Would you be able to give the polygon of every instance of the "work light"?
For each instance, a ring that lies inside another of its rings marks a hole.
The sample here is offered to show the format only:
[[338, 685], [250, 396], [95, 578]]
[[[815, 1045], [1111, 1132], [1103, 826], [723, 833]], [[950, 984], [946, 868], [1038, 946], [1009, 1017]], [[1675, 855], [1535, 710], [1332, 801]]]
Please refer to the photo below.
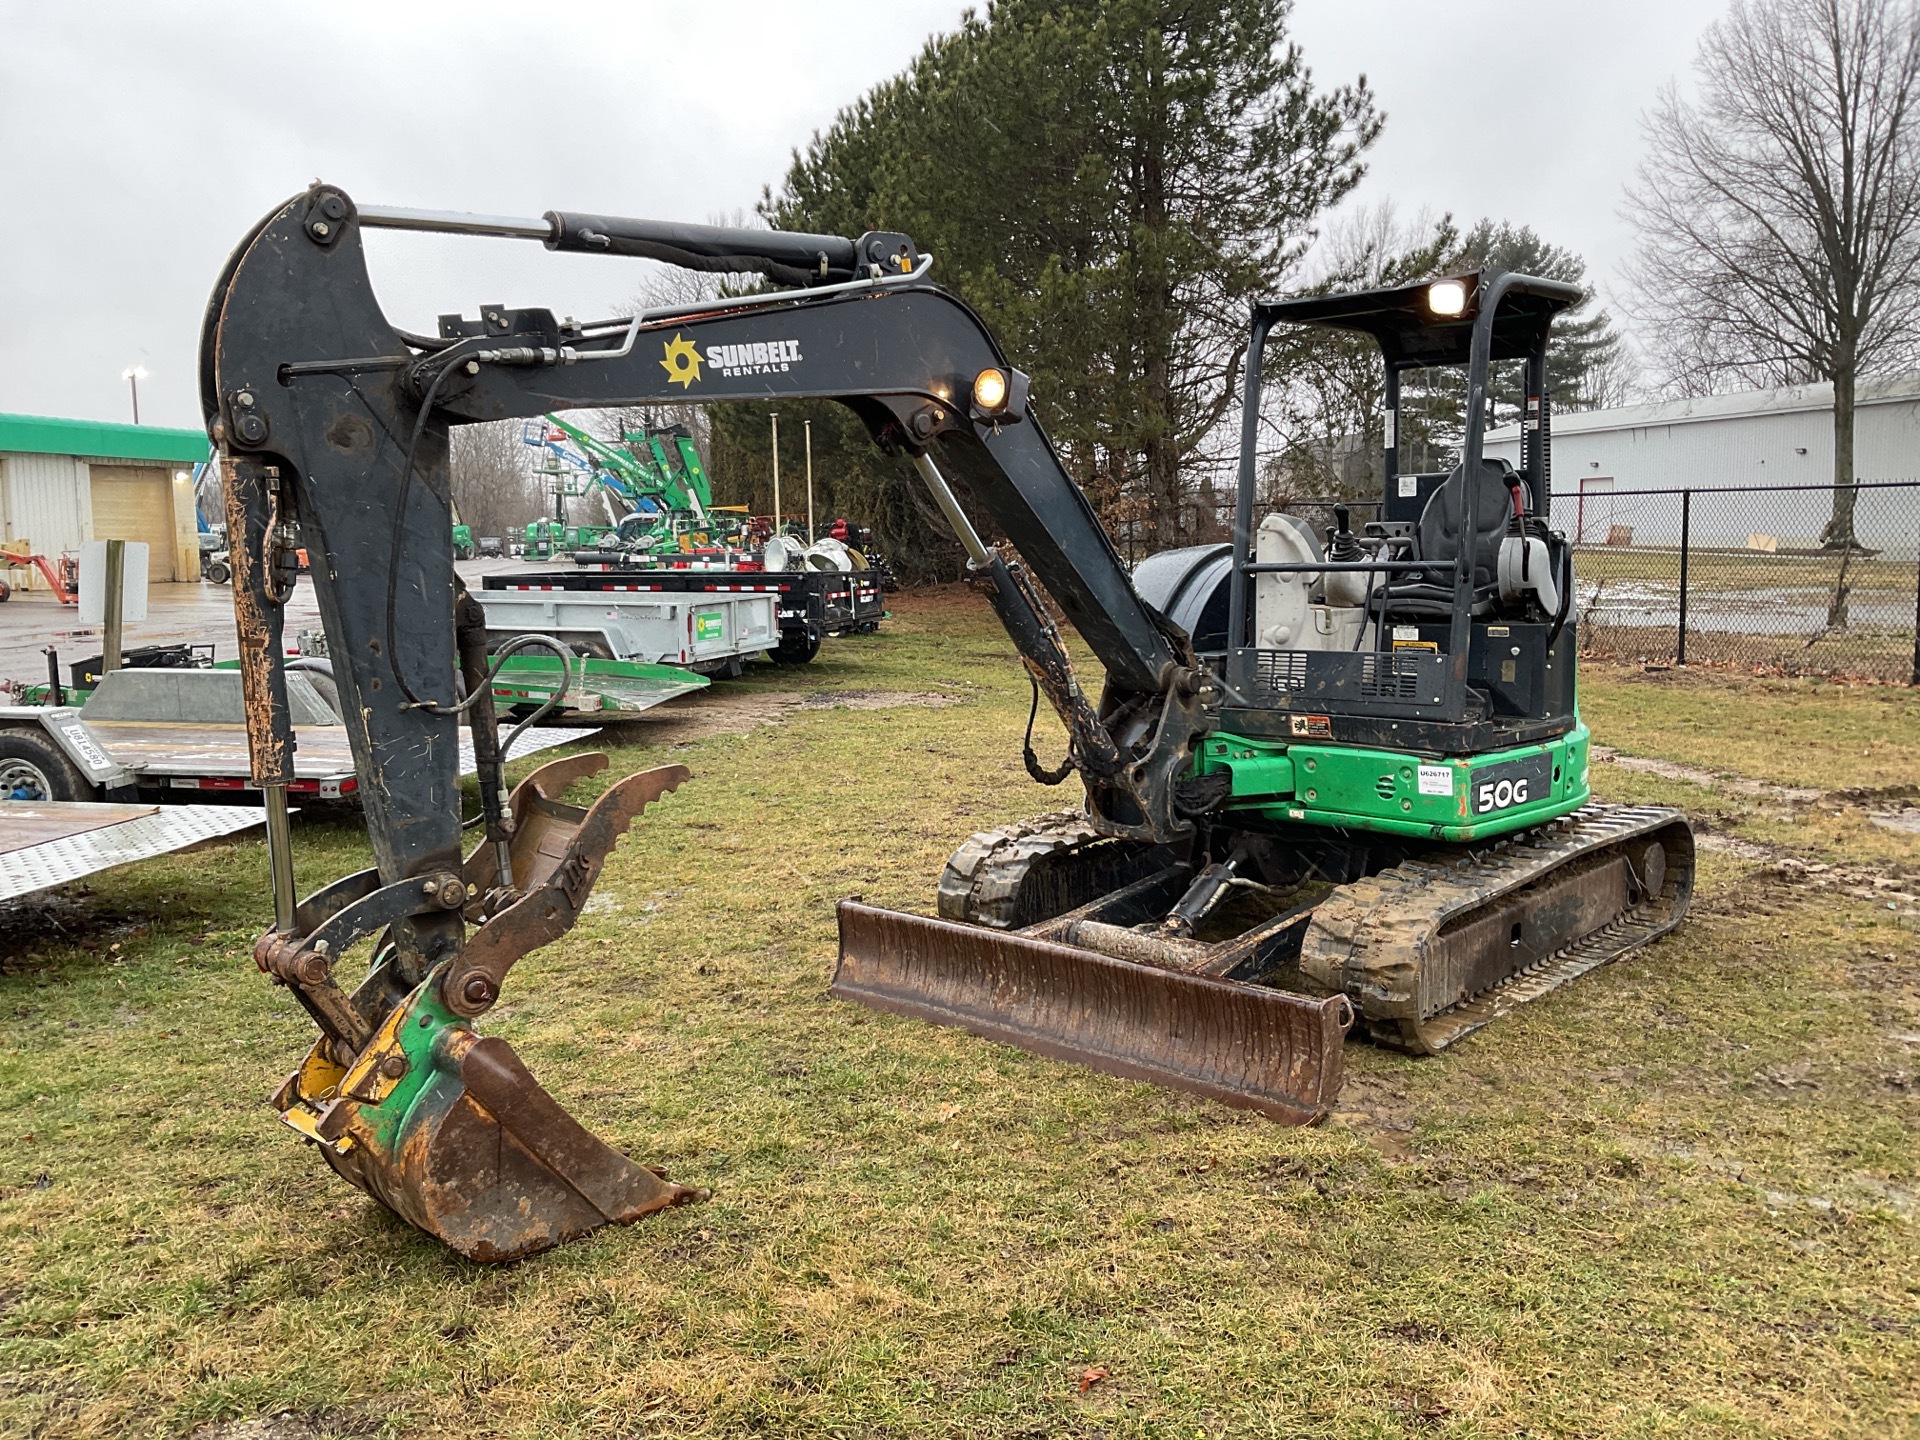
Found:
[[1428, 287], [1426, 299], [1429, 310], [1437, 316], [1459, 316], [1465, 312], [1467, 301], [1466, 284], [1460, 280], [1449, 279], [1435, 282]]
[[997, 412], [1005, 406], [1009, 392], [1008, 376], [997, 368], [982, 369], [976, 377], [972, 392], [974, 404], [980, 411], [990, 413]]

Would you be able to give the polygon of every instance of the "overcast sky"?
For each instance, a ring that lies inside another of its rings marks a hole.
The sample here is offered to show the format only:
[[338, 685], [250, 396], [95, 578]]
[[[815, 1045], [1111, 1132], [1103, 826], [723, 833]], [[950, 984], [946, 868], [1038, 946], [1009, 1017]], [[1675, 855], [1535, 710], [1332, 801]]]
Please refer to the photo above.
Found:
[[[556, 207], [698, 221], [749, 209], [798, 145], [865, 89], [906, 65], [929, 32], [955, 23], [963, 7], [948, 0], [900, 0], [852, 8], [742, 0], [566, 4], [337, 0], [309, 6], [188, 0], [0, 0], [7, 77], [0, 89], [0, 244], [0, 411], [128, 419], [126, 367], [143, 365], [142, 420], [198, 427], [193, 356], [205, 297], [229, 248], [257, 218], [319, 176], [366, 202], [531, 215]], [[1604, 288], [1631, 242], [1615, 211], [1639, 154], [1638, 116], [1667, 78], [1685, 78], [1697, 38], [1725, 0], [1297, 0], [1293, 29], [1324, 84], [1367, 75], [1390, 119], [1357, 200], [1519, 221], [1583, 253]], [[498, 300], [587, 317], [611, 312], [635, 292], [640, 262], [550, 255], [535, 244], [386, 235], [368, 237], [375, 286], [395, 323], [429, 330], [436, 314]]]

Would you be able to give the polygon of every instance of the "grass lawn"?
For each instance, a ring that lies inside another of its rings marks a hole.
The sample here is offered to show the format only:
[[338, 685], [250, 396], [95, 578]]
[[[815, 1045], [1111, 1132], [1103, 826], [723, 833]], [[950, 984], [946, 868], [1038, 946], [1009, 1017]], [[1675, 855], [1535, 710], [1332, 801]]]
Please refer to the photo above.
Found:
[[[145, 864], [0, 920], [0, 1434], [26, 1436], [592, 1436], [1862, 1436], [1920, 1431], [1920, 944], [1912, 902], [1920, 839], [1869, 823], [1890, 787], [1920, 786], [1920, 708], [1906, 691], [1590, 670], [1585, 709], [1603, 743], [1702, 772], [1692, 780], [1597, 764], [1603, 796], [1684, 803], [1721, 839], [1813, 866], [1797, 879], [1768, 862], [1706, 853], [1695, 916], [1681, 932], [1428, 1061], [1351, 1045], [1342, 1114], [1306, 1131], [826, 999], [839, 896], [928, 910], [941, 862], [964, 834], [1061, 804], [1026, 780], [1017, 755], [1028, 687], [983, 603], [954, 591], [901, 596], [883, 635], [830, 643], [802, 673], [757, 667], [735, 693], [804, 686], [810, 702], [750, 731], [668, 743], [685, 730], [643, 725], [614, 749], [616, 775], [671, 756], [695, 772], [620, 844], [579, 929], [518, 965], [487, 1029], [510, 1038], [537, 1074], [599, 1134], [714, 1197], [508, 1268], [464, 1264], [331, 1174], [264, 1103], [310, 1040], [309, 1022], [253, 969], [248, 949], [270, 906], [258, 840]], [[362, 863], [357, 821], [307, 817], [296, 823], [308, 888]], [[1807, 803], [1723, 776], [1834, 792]]]

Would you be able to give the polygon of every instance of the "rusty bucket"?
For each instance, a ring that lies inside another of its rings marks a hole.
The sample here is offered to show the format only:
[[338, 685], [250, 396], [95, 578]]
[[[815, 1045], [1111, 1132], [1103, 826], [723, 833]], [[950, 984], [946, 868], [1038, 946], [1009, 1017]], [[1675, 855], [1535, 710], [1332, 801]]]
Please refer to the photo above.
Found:
[[505, 1040], [482, 1036], [438, 1002], [438, 974], [416, 989], [347, 1071], [329, 1064], [321, 1041], [275, 1100], [288, 1122], [314, 1140], [333, 1169], [409, 1222], [477, 1262], [511, 1261], [573, 1239], [607, 1223], [625, 1224], [664, 1207], [704, 1198], [704, 1192], [673, 1184], [651, 1169], [634, 1163], [589, 1133], [538, 1083]]
[[[512, 796], [511, 888], [502, 887], [491, 847], [482, 843], [468, 859], [459, 893], [493, 897], [497, 911], [474, 899], [467, 918], [479, 925], [465, 945], [390, 1006], [363, 1039], [343, 1044], [343, 1027], [389, 989], [380, 962], [349, 1004], [343, 997], [313, 1008], [336, 1021], [273, 1099], [285, 1122], [319, 1146], [332, 1168], [406, 1220], [472, 1260], [497, 1263], [536, 1253], [610, 1223], [624, 1224], [671, 1205], [706, 1197], [621, 1154], [588, 1132], [537, 1081], [505, 1040], [476, 1034], [472, 1021], [492, 1005], [514, 960], [571, 928], [616, 840], [650, 803], [688, 778], [684, 767], [666, 766], [625, 777], [584, 810], [558, 798], [569, 783], [606, 768], [604, 755], [571, 756], [542, 766]], [[271, 957], [298, 984], [314, 949], [311, 933]], [[303, 988], [308, 1000], [330, 980]]]

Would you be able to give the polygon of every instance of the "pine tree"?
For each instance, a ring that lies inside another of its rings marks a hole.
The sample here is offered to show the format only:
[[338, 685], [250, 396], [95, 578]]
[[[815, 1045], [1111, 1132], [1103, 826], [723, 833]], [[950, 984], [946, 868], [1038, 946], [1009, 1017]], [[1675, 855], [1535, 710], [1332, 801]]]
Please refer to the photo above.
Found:
[[[1297, 47], [1286, 41], [1286, 0], [1000, 0], [931, 41], [909, 70], [873, 89], [797, 155], [779, 191], [765, 196], [761, 212], [775, 225], [852, 234], [881, 228], [905, 230], [936, 256], [936, 277], [980, 310], [1016, 363], [1032, 375], [1038, 411], [1070, 468], [1110, 517], [1138, 509], [1153, 549], [1186, 542], [1210, 521], [1215, 452], [1236, 399], [1249, 300], [1282, 290], [1312, 239], [1314, 220], [1353, 188], [1381, 122], [1365, 82], [1318, 91]], [[765, 423], [721, 422], [724, 439], [749, 454]], [[900, 467], [860, 468], [881, 491], [914, 483]], [[920, 515], [911, 503], [878, 505], [890, 521]]]

